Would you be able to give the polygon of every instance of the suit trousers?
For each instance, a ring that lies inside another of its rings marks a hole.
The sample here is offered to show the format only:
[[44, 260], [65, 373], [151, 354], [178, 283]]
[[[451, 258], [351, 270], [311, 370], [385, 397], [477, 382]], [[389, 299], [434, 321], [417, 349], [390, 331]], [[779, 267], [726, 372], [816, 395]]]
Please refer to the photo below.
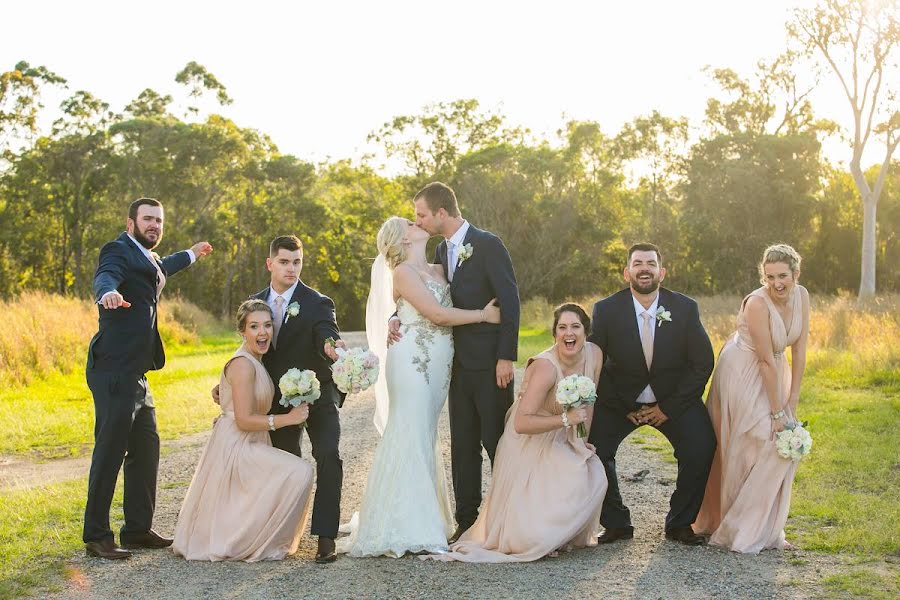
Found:
[[110, 527], [109, 514], [119, 472], [124, 460], [124, 524], [121, 533], [145, 533], [151, 529], [155, 505], [160, 443], [157, 431], [155, 411], [145, 375], [113, 373], [89, 369], [86, 374], [88, 384], [93, 396], [95, 410], [94, 447], [89, 475], [87, 504], [85, 511], [83, 537], [84, 543], [114, 538]]
[[[670, 419], [657, 428], [672, 444], [678, 465], [676, 488], [670, 500], [670, 510], [665, 519], [665, 530], [681, 527], [690, 527], [695, 520], [701, 506], [716, 446], [716, 437], [706, 408], [702, 402], [696, 401], [682, 414], [676, 418]], [[595, 447], [605, 469], [609, 485], [602, 509], [600, 522], [606, 528], [626, 528], [632, 526], [629, 509], [625, 506], [620, 493], [616, 471], [616, 452], [622, 441], [637, 428], [621, 412], [599, 404], [595, 406], [589, 440]]]
[[506, 413], [513, 402], [513, 382], [505, 389], [497, 387], [495, 369], [469, 370], [454, 364], [449, 389], [449, 414], [451, 437], [452, 476], [456, 506], [455, 519], [460, 526], [468, 527], [477, 519], [482, 498], [482, 446], [486, 450], [492, 466], [498, 442], [504, 431]]
[[[340, 430], [339, 412], [335, 403], [338, 399], [337, 390], [332, 386], [323, 386], [321, 398], [311, 405], [306, 430], [310, 440], [317, 473], [315, 494], [313, 502], [311, 529], [311, 535], [333, 539], [337, 538], [340, 516], [340, 506], [343, 477], [342, 461], [339, 454]], [[270, 433], [270, 438], [274, 447], [301, 457], [301, 439], [303, 428], [299, 426], [287, 426]]]

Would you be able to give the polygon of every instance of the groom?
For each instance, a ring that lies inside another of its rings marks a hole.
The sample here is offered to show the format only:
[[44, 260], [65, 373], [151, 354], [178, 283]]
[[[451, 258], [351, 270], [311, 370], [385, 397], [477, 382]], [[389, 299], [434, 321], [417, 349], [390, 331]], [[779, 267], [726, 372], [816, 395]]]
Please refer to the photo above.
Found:
[[[433, 181], [420, 190], [414, 198], [416, 225], [433, 235], [444, 237], [436, 249], [434, 262], [442, 264], [450, 286], [453, 306], [463, 309], [480, 309], [496, 297], [501, 310], [501, 324], [477, 323], [453, 328], [455, 350], [449, 392], [452, 474], [458, 527], [449, 541], [454, 543], [477, 519], [481, 501], [482, 445], [493, 463], [496, 447], [504, 429], [505, 415], [513, 401], [514, 362], [517, 354], [520, 307], [517, 283], [508, 251], [496, 235], [473, 226], [462, 218], [454, 191], [443, 183]], [[399, 321], [391, 320], [391, 336], [399, 340]]]
[[[316, 492], [313, 504], [311, 534], [318, 537], [317, 563], [324, 564], [336, 560], [334, 540], [338, 532], [343, 471], [339, 453], [340, 425], [338, 409], [345, 399], [333, 382], [330, 366], [339, 357], [326, 340], [331, 337], [339, 348], [345, 346], [339, 335], [333, 301], [303, 283], [300, 278], [303, 262], [302, 242], [295, 236], [279, 236], [272, 241], [266, 264], [271, 274], [270, 286], [251, 297], [268, 303], [273, 312], [275, 329], [272, 348], [263, 356], [263, 363], [275, 384], [275, 394], [270, 414], [285, 414], [291, 409], [278, 404], [282, 394], [278, 388], [279, 379], [291, 368], [314, 370], [321, 388], [321, 396], [310, 408], [307, 429], [317, 470]], [[271, 430], [270, 437], [274, 447], [301, 456], [301, 425]]]
[[619, 491], [615, 462], [616, 451], [625, 437], [641, 425], [650, 425], [662, 432], [672, 444], [678, 464], [678, 476], [665, 524], [665, 538], [689, 545], [704, 544], [704, 538], [695, 534], [691, 528], [701, 505], [716, 445], [716, 437], [701, 397], [714, 363], [710, 341], [700, 320], [697, 302], [685, 296], [660, 287], [666, 273], [659, 250], [654, 244], [634, 244], [629, 250], [624, 275], [629, 287], [594, 304], [592, 333], [589, 339], [602, 349], [605, 359], [598, 386], [598, 395], [589, 439], [604, 465], [609, 484], [600, 519], [605, 530], [597, 542], [609, 543], [634, 537], [629, 509], [624, 505]]

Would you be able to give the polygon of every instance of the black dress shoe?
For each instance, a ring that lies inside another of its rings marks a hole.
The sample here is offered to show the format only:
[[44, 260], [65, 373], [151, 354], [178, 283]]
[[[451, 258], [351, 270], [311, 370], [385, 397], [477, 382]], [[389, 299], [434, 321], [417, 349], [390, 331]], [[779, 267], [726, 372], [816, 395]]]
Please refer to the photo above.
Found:
[[118, 560], [130, 558], [133, 553], [123, 549], [116, 545], [113, 539], [108, 538], [101, 541], [89, 542], [85, 543], [86, 554], [89, 556], [98, 557], [110, 560]]
[[606, 528], [602, 535], [598, 536], [598, 544], [608, 544], [620, 540], [627, 540], [633, 538], [633, 527], [624, 527], [622, 528]]
[[448, 540], [448, 544], [452, 544], [456, 543], [461, 536], [472, 526], [472, 524], [464, 525], [460, 524]]
[[147, 532], [143, 533], [120, 533], [120, 542], [122, 547], [131, 549], [142, 548], [158, 549], [169, 547], [173, 543], [173, 539], [167, 538], [161, 536], [151, 529]]
[[706, 543], [706, 538], [700, 535], [694, 533], [693, 529], [689, 526], [687, 527], [679, 527], [666, 530], [665, 535], [666, 539], [678, 542], [686, 545], [693, 546], [702, 545]]
[[327, 564], [337, 560], [337, 555], [335, 551], [335, 541], [329, 538], [319, 537], [318, 540], [318, 549], [315, 558], [315, 562], [319, 564]]

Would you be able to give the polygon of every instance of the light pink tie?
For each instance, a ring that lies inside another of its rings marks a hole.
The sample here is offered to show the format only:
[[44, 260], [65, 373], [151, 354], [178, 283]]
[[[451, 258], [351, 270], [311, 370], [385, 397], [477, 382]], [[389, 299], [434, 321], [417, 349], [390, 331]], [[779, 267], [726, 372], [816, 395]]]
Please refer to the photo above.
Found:
[[452, 282], [456, 267], [456, 251], [455, 253], [456, 245], [451, 241], [447, 239], [448, 266], [448, 280]]
[[161, 268], [159, 264], [155, 258], [151, 257], [151, 261], [156, 268], [158, 273], [157, 283], [156, 288], [156, 297], [158, 302], [166, 282], [166, 277]]
[[647, 367], [649, 370], [652, 363], [653, 353], [653, 345], [652, 322], [653, 316], [646, 311], [645, 311], [640, 314], [644, 321], [641, 332], [641, 341]]
[[275, 306], [273, 314], [274, 335], [273, 342], [273, 346], [277, 346], [277, 340], [284, 316], [284, 297], [279, 295], [275, 299]]

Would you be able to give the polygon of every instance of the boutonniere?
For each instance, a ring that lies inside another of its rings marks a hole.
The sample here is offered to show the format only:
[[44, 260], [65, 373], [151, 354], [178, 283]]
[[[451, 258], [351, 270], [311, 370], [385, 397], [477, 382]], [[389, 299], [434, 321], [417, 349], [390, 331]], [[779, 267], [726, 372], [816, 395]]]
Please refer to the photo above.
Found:
[[284, 323], [286, 323], [290, 318], [298, 315], [300, 310], [300, 306], [298, 302], [294, 301], [286, 307]]
[[655, 315], [659, 327], [664, 322], [672, 322], [671, 313], [662, 306], [660, 305], [657, 309]]
[[467, 243], [462, 246], [459, 251], [458, 256], [457, 269], [468, 259], [472, 256], [473, 252], [472, 245]]

